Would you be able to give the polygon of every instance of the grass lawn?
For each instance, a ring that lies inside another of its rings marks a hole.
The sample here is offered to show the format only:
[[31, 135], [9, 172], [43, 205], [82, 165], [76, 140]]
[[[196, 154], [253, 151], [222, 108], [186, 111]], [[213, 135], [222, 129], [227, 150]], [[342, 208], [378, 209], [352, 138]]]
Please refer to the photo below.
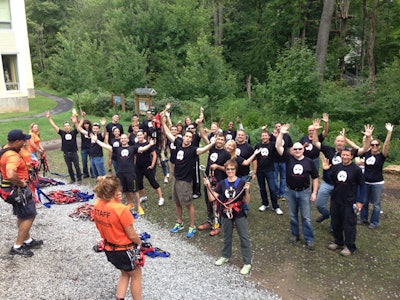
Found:
[[[314, 227], [316, 251], [309, 251], [301, 241], [294, 245], [288, 242], [290, 234], [287, 204], [283, 201], [279, 203], [285, 215], [279, 216], [272, 211], [259, 212], [258, 208], [261, 203], [257, 182], [253, 180], [251, 190], [252, 200], [250, 204], [250, 213], [248, 218], [254, 256], [253, 261], [253, 269], [250, 278], [258, 283], [260, 288], [266, 289], [276, 293], [285, 299], [386, 299], [399, 297], [400, 275], [399, 269], [400, 257], [400, 211], [398, 207], [398, 201], [394, 195], [385, 193], [383, 197], [383, 214], [381, 220], [381, 226], [372, 231], [365, 226], [357, 226], [357, 252], [349, 257], [341, 257], [338, 252], [327, 250], [327, 246], [333, 237], [329, 234], [329, 219], [321, 224], [313, 222]], [[150, 200], [143, 205], [146, 213], [144, 217], [153, 222], [159, 223], [161, 227], [165, 229], [165, 234], [169, 234], [169, 229], [175, 224], [175, 207], [173, 202], [168, 199], [171, 194], [171, 184], [163, 184], [162, 169], [157, 167], [157, 181], [162, 185], [163, 195], [166, 200], [164, 207], [159, 207], [156, 193], [145, 179], [145, 188]], [[197, 246], [217, 259], [220, 255], [220, 250], [222, 243], [222, 235], [210, 237], [207, 232], [198, 232], [189, 242]], [[48, 153], [50, 169], [57, 173], [67, 174], [66, 169], [59, 150]], [[202, 197], [195, 201], [197, 226], [207, 219], [204, 198]], [[238, 266], [238, 271], [242, 264], [237, 234], [234, 239], [232, 263]], [[387, 185], [396, 187], [399, 178], [392, 176], [386, 178]], [[176, 233], [177, 238], [187, 240], [184, 233]], [[187, 210], [184, 210], [184, 224], [188, 224]], [[85, 179], [84, 182], [94, 186], [94, 179]], [[313, 220], [319, 215], [313, 205]], [[397, 185], [397, 196], [400, 189]]]

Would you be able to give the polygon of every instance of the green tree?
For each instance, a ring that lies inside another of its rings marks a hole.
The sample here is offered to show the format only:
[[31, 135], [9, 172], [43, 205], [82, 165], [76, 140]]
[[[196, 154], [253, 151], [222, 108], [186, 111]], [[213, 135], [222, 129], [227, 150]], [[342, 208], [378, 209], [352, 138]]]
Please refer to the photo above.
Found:
[[318, 74], [316, 70], [316, 63], [314, 54], [308, 49], [299, 43], [295, 43], [295, 45], [278, 56], [277, 62], [275, 68], [269, 70], [268, 74], [267, 93], [275, 110], [283, 114], [300, 117], [311, 117], [313, 113], [319, 109], [319, 104], [320, 84], [318, 78]]

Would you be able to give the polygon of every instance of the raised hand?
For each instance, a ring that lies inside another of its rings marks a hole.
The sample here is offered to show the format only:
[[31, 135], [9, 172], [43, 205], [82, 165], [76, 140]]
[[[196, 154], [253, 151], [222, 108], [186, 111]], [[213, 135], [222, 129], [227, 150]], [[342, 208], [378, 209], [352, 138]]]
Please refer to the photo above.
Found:
[[280, 133], [284, 134], [288, 133], [288, 129], [290, 128], [290, 124], [283, 124], [280, 130]]
[[388, 132], [392, 132], [394, 127], [391, 123], [386, 123], [385, 125], [385, 129], [386, 128]]
[[321, 120], [318, 118], [317, 118], [313, 120], [313, 125], [315, 130], [317, 130], [323, 127], [320, 125]]
[[364, 126], [364, 130], [366, 131], [362, 132], [365, 136], [370, 137], [371, 137], [374, 130], [374, 126], [369, 124], [365, 125]]
[[329, 121], [329, 115], [327, 113], [323, 113], [323, 115], [322, 120], [326, 123], [330, 122]]

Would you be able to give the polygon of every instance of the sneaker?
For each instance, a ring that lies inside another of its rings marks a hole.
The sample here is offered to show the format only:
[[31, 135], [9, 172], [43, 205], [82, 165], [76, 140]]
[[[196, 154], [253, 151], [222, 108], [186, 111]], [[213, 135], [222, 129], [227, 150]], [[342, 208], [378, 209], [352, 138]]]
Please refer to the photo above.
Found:
[[370, 223], [366, 220], [364, 220], [358, 219], [357, 221], [357, 225], [364, 225]]
[[229, 262], [229, 258], [222, 257], [218, 259], [215, 263], [216, 266], [220, 266], [228, 262]]
[[11, 254], [9, 255], [20, 255], [24, 257], [30, 257], [34, 255], [34, 254], [31, 250], [27, 249], [23, 244], [21, 247], [16, 249], [17, 248], [12, 247], [9, 253]]
[[352, 253], [345, 245], [344, 249], [340, 252], [340, 255], [344, 256], [348, 256], [352, 255]]
[[370, 223], [368, 227], [369, 229], [373, 229], [377, 228], [377, 225], [373, 224], [374, 223]]
[[77, 183], [77, 185], [81, 185], [82, 184], [82, 180], [78, 180]]
[[144, 197], [140, 197], [140, 203], [145, 202], [149, 199], [148, 198], [147, 196], [142, 196]]
[[328, 245], [328, 249], [334, 251], [338, 249], [340, 249], [344, 247], [342, 246], [341, 246], [335, 243], [332, 243]]
[[203, 230], [207, 230], [212, 228], [212, 224], [211, 226], [210, 222], [206, 221], [204, 223], [199, 226], [198, 225], [198, 230], [202, 231]]
[[219, 234], [222, 230], [219, 226], [218, 228], [214, 228], [210, 231], [209, 235], [211, 236], [215, 236]]
[[139, 205], [138, 211], [139, 215], [144, 215], [145, 213], [142, 207], [140, 206]]
[[317, 224], [318, 223], [320, 223], [327, 219], [328, 219], [330, 218], [322, 215], [320, 216], [316, 219]]
[[164, 205], [164, 198], [160, 198], [158, 202], [159, 207], [160, 206]]
[[183, 223], [176, 223], [172, 229], [170, 231], [171, 233], [175, 233], [184, 229], [184, 227]]
[[251, 265], [249, 264], [245, 264], [240, 271], [240, 274], [244, 275], [248, 275], [251, 269]]
[[71, 180], [67, 183], [70, 184], [74, 184], [75, 182], [75, 180]]
[[269, 208], [269, 205], [262, 205], [259, 207], [259, 211], [262, 212], [263, 212]]
[[88, 178], [89, 178], [89, 175], [86, 174], [82, 176], [83, 179]]
[[280, 208], [276, 208], [275, 211], [277, 215], [283, 215], [283, 213], [281, 209]]
[[310, 241], [306, 242], [308, 250], [315, 250], [314, 242], [313, 241]]
[[187, 238], [190, 238], [194, 236], [197, 230], [196, 227], [189, 227], [189, 229], [186, 235]]
[[168, 182], [168, 177], [164, 177], [164, 183], [167, 184]]
[[192, 198], [193, 196], [193, 199], [197, 199], [202, 195], [194, 194], [193, 194]]
[[291, 244], [292, 243], [293, 244], [300, 240], [299, 236], [293, 235], [292, 235], [289, 240]]
[[36, 249], [40, 248], [43, 244], [43, 240], [39, 240], [31, 239], [33, 240], [29, 243], [25, 243], [24, 241], [24, 246], [28, 249]]

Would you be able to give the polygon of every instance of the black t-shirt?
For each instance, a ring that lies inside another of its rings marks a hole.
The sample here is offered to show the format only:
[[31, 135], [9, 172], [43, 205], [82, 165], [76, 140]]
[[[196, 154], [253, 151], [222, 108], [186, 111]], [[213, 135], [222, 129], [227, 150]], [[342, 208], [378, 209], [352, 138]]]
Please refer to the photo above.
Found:
[[[209, 150], [208, 160], [207, 158], [206, 174], [208, 175], [209, 174], [210, 165], [215, 164], [222, 166], [230, 159], [230, 154], [224, 149], [218, 149], [214, 147]], [[214, 176], [218, 182], [219, 181], [225, 179], [227, 176], [225, 172], [221, 170], [217, 169], [215, 170], [214, 171]]]
[[[137, 154], [136, 165], [137, 168], [145, 169], [151, 165], [152, 164], [153, 154], [154, 150], [155, 152], [155, 146], [153, 146], [149, 149], [141, 153], [139, 153]], [[136, 145], [139, 147], [143, 147], [149, 144], [148, 140], [143, 143], [137, 143]]]
[[384, 181], [383, 174], [383, 166], [386, 159], [386, 158], [381, 152], [375, 155], [372, 154], [371, 150], [370, 150], [364, 154], [365, 164], [364, 163], [365, 169], [365, 181], [368, 183], [382, 182]]
[[[282, 145], [284, 147], [284, 151], [287, 152], [287, 150], [293, 146], [293, 143], [291, 138], [289, 134], [285, 133], [283, 136]], [[284, 161], [283, 156], [280, 156], [279, 154], [275, 156], [276, 161], [274, 162], [282, 162]], [[276, 137], [273, 135], [270, 136], [270, 141], [272, 142], [276, 142]]]
[[64, 152], [75, 152], [78, 150], [76, 138], [78, 133], [79, 132], [75, 129], [73, 130], [68, 133], [63, 130], [59, 129], [58, 134], [61, 136], [62, 142], [61, 150]]
[[226, 142], [230, 140], [235, 140], [236, 138], [236, 134], [237, 134], [236, 130], [226, 130], [224, 131], [223, 132], [223, 133], [226, 139]]
[[113, 123], [111, 122], [106, 125], [106, 129], [109, 134], [109, 139], [113, 137], [114, 137], [113, 132], [113, 128], [116, 127], [120, 130], [120, 132], [121, 136], [124, 132], [123, 127], [120, 123]]
[[132, 146], [122, 147], [123, 146], [116, 148], [118, 171], [120, 173], [128, 173], [135, 174], [135, 166], [134, 162], [135, 160], [135, 156], [138, 152], [138, 147], [136, 146]]
[[[248, 143], [246, 142], [242, 144], [237, 144], [236, 155], [241, 157], [245, 160], [247, 160], [253, 153], [253, 147]], [[241, 164], [239, 164], [239, 167], [236, 174], [238, 177], [242, 177], [248, 175], [250, 170], [250, 166], [245, 166]]]
[[[91, 142], [90, 155], [92, 157], [103, 157], [103, 150], [101, 146], [100, 146], [95, 142]], [[104, 142], [104, 137], [100, 134], [98, 134], [97, 137], [98, 140], [102, 142]]]
[[347, 166], [345, 166], [341, 163], [334, 166], [332, 166], [330, 175], [333, 183], [334, 181], [334, 187], [333, 191], [331, 195], [331, 201], [341, 205], [349, 206], [354, 204], [356, 202], [358, 186], [364, 184], [364, 176], [360, 167], [359, 167], [353, 163]]
[[261, 152], [256, 156], [257, 164], [257, 172], [274, 171], [274, 158], [276, 157], [277, 153], [274, 142], [269, 142], [268, 144], [260, 143], [255, 146], [254, 150], [259, 149], [261, 149]]
[[306, 188], [310, 186], [310, 177], [314, 179], [319, 177], [318, 172], [312, 160], [304, 156], [300, 161], [287, 152], [285, 152], [282, 156], [286, 164], [286, 184], [292, 188]]
[[138, 140], [135, 134], [133, 134], [133, 133], [129, 135], [129, 139], [128, 144], [130, 145], [134, 145], [139, 142], [138, 141]]
[[[243, 189], [245, 184], [245, 180], [242, 180], [238, 177], [239, 180], [235, 187], [235, 182], [230, 182], [226, 179], [219, 182], [215, 188], [215, 192], [219, 194], [219, 200], [224, 203], [230, 202], [234, 198], [239, 195], [232, 204], [239, 202], [242, 202], [242, 204], [238, 206], [239, 212], [232, 208], [233, 218], [237, 218], [244, 217], [245, 213], [243, 209], [243, 198], [245, 194], [245, 190], [240, 194]], [[226, 208], [218, 202], [220, 213], [223, 217], [227, 218], [227, 215], [222, 211]]]
[[[303, 145], [308, 144], [307, 147], [304, 148], [304, 155], [309, 158], [314, 159], [318, 158], [320, 153], [320, 150], [316, 147], [313, 145], [312, 140], [307, 136], [303, 136], [300, 140], [299, 142]], [[319, 134], [318, 137], [319, 142], [323, 143], [324, 138], [322, 134]]]
[[81, 134], [81, 149], [84, 149], [89, 150], [91, 145], [91, 139], [89, 135], [87, 133], [86, 135], [82, 133]]
[[183, 141], [181, 137], [177, 137], [174, 143], [171, 143], [168, 139], [167, 144], [167, 145], [170, 151], [170, 161], [171, 163], [175, 163], [176, 159], [177, 149], [176, 144], [179, 139], [180, 143]]
[[187, 147], [182, 146], [183, 139], [175, 139], [176, 151], [175, 169], [174, 173], [177, 180], [185, 181], [189, 182], [193, 181], [193, 169], [195, 165], [196, 160], [198, 156], [197, 153], [197, 147], [191, 145]]
[[116, 151], [121, 145], [120, 139], [117, 139], [113, 137], [109, 140], [109, 145], [113, 146], [112, 147], [112, 160], [117, 160], [117, 151]]

